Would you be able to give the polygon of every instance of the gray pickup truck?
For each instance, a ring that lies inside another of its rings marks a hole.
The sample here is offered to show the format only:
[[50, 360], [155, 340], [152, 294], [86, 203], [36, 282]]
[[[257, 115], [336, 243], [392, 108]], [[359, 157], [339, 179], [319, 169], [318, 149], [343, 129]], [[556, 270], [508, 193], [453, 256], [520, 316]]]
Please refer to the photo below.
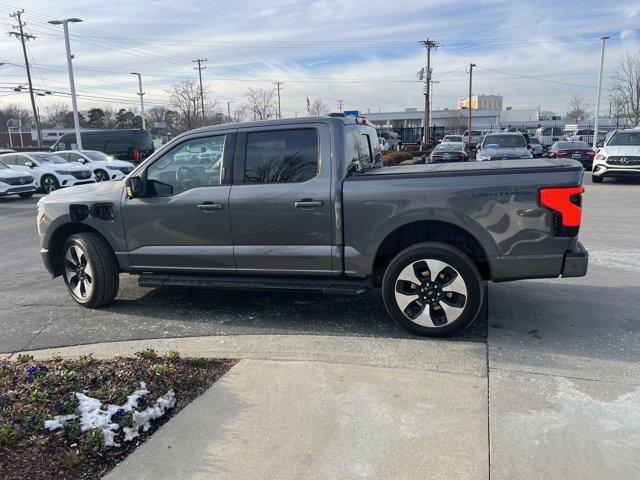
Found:
[[233, 289], [295, 290], [342, 294], [357, 294], [379, 287], [390, 315], [401, 325], [420, 335], [441, 336], [463, 329], [476, 319], [484, 302], [484, 281], [585, 276], [589, 257], [577, 239], [581, 219], [582, 165], [565, 159], [534, 159], [383, 167], [375, 129], [366, 120], [337, 117], [319, 117], [212, 126], [184, 133], [162, 148], [122, 180], [55, 191], [39, 201], [37, 221], [44, 263], [53, 276], [62, 276], [74, 301], [92, 309], [111, 303], [118, 293], [120, 271], [138, 275], [143, 287], [190, 286]]

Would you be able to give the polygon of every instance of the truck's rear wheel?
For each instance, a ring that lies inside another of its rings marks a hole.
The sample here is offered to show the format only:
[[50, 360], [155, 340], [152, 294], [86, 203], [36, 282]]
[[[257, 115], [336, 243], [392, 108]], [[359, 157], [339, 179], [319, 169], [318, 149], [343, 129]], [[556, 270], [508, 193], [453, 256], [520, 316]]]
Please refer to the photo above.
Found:
[[434, 242], [426, 242], [411, 246], [402, 251], [391, 261], [384, 275], [382, 291], [385, 304], [390, 314], [399, 324], [417, 334], [427, 336], [446, 336], [464, 329], [478, 317], [484, 300], [484, 291], [481, 278], [477, 268], [468, 256], [458, 249], [442, 243]]
[[64, 255], [64, 279], [72, 298], [79, 304], [90, 308], [99, 307], [113, 302], [119, 289], [119, 272], [118, 265], [113, 252], [107, 243], [95, 233], [88, 232], [72, 235], [66, 240], [63, 251]]

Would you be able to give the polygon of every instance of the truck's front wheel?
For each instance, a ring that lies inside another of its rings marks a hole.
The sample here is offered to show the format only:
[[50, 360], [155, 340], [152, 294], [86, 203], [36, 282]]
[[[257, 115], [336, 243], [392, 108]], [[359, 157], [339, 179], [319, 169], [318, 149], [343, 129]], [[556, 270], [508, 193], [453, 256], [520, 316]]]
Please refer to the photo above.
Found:
[[425, 242], [408, 247], [397, 255], [388, 266], [383, 279], [383, 298], [390, 315], [401, 325], [419, 335], [439, 337], [446, 336], [463, 329], [473, 322], [479, 315], [484, 299], [484, 290], [478, 269], [470, 258], [457, 248], [438, 242]]
[[88, 232], [73, 235], [68, 238], [64, 245], [64, 278], [70, 294], [76, 302], [86, 307], [95, 308], [111, 303], [116, 297], [119, 287], [119, 269], [114, 253], [104, 239], [95, 233]]

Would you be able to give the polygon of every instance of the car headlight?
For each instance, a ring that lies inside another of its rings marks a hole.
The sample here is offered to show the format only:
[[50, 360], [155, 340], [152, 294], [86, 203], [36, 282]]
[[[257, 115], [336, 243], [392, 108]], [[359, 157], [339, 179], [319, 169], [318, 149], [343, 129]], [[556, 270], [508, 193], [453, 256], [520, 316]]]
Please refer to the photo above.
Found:
[[116, 171], [120, 169], [119, 168], [114, 166], [107, 165], [106, 167], [107, 169]]
[[598, 153], [595, 157], [596, 160], [605, 160], [607, 159], [607, 155], [603, 153]]
[[72, 172], [68, 171], [60, 170], [55, 170], [55, 174], [56, 173], [60, 175], [73, 175]]

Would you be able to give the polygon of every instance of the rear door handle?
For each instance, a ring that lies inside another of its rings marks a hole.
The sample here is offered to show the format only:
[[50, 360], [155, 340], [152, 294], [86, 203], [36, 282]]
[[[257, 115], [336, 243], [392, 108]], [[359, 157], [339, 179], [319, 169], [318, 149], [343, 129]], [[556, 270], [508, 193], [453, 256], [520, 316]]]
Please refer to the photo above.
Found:
[[322, 201], [317, 201], [310, 199], [301, 199], [303, 200], [294, 202], [295, 209], [296, 208], [305, 209], [309, 208], [313, 208], [322, 206]]
[[205, 202], [197, 205], [197, 208], [202, 211], [207, 212], [222, 209], [224, 205], [217, 203], [209, 202]]

